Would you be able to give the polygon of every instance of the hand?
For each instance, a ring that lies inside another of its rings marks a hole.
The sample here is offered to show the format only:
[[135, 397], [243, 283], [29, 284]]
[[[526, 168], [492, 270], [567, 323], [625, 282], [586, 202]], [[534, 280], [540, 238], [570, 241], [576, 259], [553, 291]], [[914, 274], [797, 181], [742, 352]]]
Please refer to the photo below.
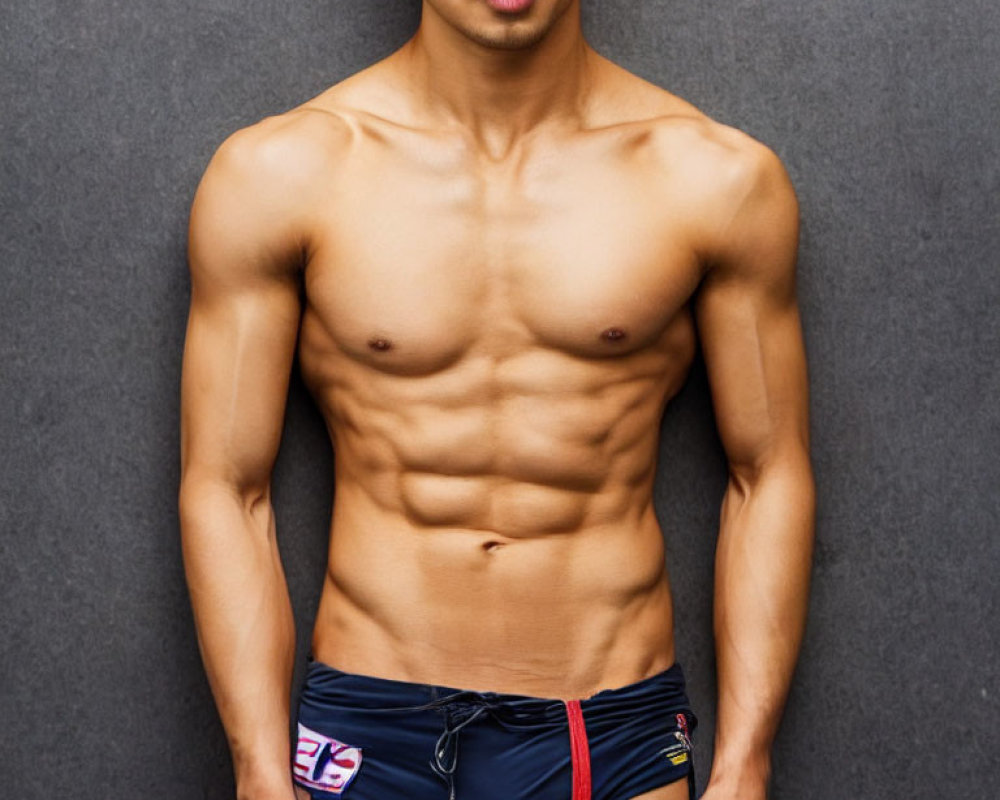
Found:
[[745, 791], [741, 792], [732, 791], [716, 786], [710, 785], [700, 797], [700, 800], [767, 800], [766, 790], [762, 789], [758, 791], [750, 792]]
[[700, 800], [767, 800], [767, 788], [766, 781], [755, 781], [745, 780], [740, 783], [735, 781], [724, 782], [720, 780], [710, 780], [705, 792], [700, 796]]
[[238, 791], [237, 796], [237, 800], [310, 800], [309, 795], [298, 787], [284, 787], [279, 791], [257, 792], [252, 792]]
[[237, 787], [236, 800], [310, 800], [308, 793], [307, 793], [292, 782], [290, 774], [286, 774], [278, 777], [266, 778], [259, 777], [253, 780], [247, 777], [237, 781]]

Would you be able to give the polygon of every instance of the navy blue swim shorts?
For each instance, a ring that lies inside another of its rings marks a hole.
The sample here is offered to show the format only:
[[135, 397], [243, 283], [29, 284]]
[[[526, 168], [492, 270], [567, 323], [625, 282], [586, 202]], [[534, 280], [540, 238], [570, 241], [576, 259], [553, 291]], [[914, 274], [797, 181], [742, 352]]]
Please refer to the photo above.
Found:
[[686, 777], [691, 800], [695, 798], [691, 735], [698, 723], [686, 697], [684, 676], [680, 664], [627, 686], [599, 691], [588, 698], [569, 701], [407, 682], [344, 672], [310, 659], [298, 709], [298, 735], [292, 767], [294, 780], [316, 800], [570, 800], [626, 800]]

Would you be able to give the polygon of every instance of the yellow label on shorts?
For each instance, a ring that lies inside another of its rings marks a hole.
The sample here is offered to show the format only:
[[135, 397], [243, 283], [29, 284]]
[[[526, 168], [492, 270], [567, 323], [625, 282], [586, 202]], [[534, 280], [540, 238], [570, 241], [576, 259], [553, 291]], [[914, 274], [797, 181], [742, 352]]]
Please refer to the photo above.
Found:
[[675, 733], [679, 741], [659, 751], [674, 765], [679, 765], [689, 761], [689, 747], [687, 741], [681, 737], [680, 733]]

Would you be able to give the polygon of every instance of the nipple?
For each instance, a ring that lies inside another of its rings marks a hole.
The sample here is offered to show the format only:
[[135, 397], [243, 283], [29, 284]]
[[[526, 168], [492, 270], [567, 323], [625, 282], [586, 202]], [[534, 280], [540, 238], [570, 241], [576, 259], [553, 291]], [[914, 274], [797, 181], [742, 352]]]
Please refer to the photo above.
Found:
[[369, 339], [367, 343], [370, 348], [377, 351], [386, 351], [392, 348], [392, 343], [384, 338], [378, 337]]
[[619, 341], [625, 339], [627, 335], [623, 329], [616, 327], [612, 327], [605, 330], [601, 333], [601, 338], [606, 341], [613, 342]]

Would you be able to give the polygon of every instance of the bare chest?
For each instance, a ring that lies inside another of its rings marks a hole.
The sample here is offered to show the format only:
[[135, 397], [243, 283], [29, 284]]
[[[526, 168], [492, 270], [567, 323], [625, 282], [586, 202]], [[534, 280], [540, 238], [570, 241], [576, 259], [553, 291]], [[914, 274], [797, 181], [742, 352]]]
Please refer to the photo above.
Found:
[[414, 153], [395, 151], [361, 155], [332, 186], [327, 204], [317, 214], [315, 246], [306, 269], [306, 321], [345, 356], [390, 372], [424, 374], [440, 370], [477, 350], [499, 358], [532, 346], [586, 359], [619, 356], [657, 345], [677, 321], [700, 276], [678, 203], [676, 213], [648, 173], [608, 156], [574, 160], [553, 154], [505, 167], [488, 168], [432, 151]]

